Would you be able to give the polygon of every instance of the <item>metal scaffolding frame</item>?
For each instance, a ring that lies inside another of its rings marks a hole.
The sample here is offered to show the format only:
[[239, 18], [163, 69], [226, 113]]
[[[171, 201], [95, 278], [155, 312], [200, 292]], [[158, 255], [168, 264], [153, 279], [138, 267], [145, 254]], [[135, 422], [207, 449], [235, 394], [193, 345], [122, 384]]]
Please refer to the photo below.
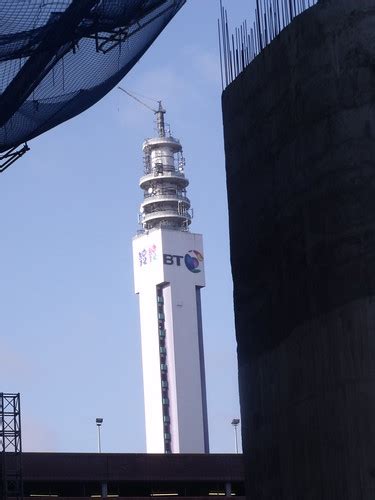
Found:
[[6, 500], [11, 497], [14, 500], [23, 500], [22, 460], [21, 420], [20, 403], [20, 394], [0, 393], [0, 442], [1, 460], [0, 464], [1, 468], [1, 485], [0, 487], [1, 499]]

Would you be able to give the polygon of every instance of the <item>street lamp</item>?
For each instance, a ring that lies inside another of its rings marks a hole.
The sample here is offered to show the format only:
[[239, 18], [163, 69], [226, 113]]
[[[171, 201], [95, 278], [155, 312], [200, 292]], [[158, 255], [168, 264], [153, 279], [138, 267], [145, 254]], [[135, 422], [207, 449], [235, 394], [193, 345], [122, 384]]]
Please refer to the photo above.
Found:
[[233, 426], [235, 434], [235, 448], [237, 455], [238, 453], [238, 443], [237, 428], [240, 422], [240, 419], [236, 418], [232, 420], [231, 425]]
[[98, 453], [101, 453], [101, 438], [100, 429], [103, 422], [103, 418], [96, 418], [96, 423], [98, 431]]

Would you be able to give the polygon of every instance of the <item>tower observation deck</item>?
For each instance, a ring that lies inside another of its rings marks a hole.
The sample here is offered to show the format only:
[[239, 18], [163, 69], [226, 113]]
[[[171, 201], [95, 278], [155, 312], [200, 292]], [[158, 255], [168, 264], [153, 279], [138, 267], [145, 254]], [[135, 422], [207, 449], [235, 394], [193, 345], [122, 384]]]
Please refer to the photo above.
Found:
[[166, 228], [186, 231], [191, 223], [192, 217], [190, 201], [185, 193], [189, 182], [184, 173], [185, 161], [182, 151], [182, 147], [179, 141], [171, 136], [165, 124], [165, 111], [159, 101], [159, 108], [156, 112], [156, 119], [158, 136], [147, 140], [143, 143], [144, 161], [144, 175], [140, 180], [140, 186], [144, 193], [144, 200], [141, 205], [139, 220], [144, 230], [148, 230], [156, 228]]
[[146, 140], [143, 145], [145, 170], [139, 184], [145, 195], [140, 208], [139, 221], [143, 229], [133, 240], [133, 254], [135, 290], [139, 298], [147, 453], [205, 453], [209, 452], [201, 305], [201, 290], [205, 285], [203, 243], [201, 235], [192, 233], [188, 230], [192, 220], [191, 205], [185, 191], [189, 183], [184, 173], [185, 163], [180, 142], [171, 136], [164, 121], [165, 111], [160, 103], [156, 111], [157, 137]]

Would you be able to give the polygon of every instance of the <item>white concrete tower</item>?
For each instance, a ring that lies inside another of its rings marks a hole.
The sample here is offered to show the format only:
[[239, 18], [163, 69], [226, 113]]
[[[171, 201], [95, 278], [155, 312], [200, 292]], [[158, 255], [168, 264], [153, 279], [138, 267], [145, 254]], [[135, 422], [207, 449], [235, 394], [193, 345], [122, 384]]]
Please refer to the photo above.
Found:
[[186, 195], [186, 188], [189, 183], [184, 174], [185, 163], [180, 142], [167, 132], [164, 121], [165, 111], [160, 104], [156, 116], [158, 136], [147, 140], [143, 143], [144, 161], [144, 175], [139, 182], [145, 198], [141, 204], [139, 220], [143, 228], [133, 240], [133, 251], [135, 291], [139, 296], [147, 449], [147, 453], [209, 453], [208, 434], [200, 291], [205, 286], [202, 236], [188, 231], [191, 221], [190, 202]]

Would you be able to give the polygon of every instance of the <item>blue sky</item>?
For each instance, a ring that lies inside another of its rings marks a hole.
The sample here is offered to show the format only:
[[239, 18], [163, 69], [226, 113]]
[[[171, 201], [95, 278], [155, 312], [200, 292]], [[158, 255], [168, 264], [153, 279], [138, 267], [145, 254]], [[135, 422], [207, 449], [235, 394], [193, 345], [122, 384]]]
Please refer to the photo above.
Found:
[[[131, 240], [138, 228], [136, 215], [143, 195], [137, 183], [142, 173], [142, 141], [153, 134], [153, 114], [117, 90], [113, 90], [97, 105], [76, 118], [32, 141], [30, 152], [0, 177], [1, 242], [0, 391], [20, 392], [22, 397], [24, 451], [96, 451], [95, 417], [103, 417], [102, 442], [103, 452], [145, 452], [145, 443], [138, 301], [133, 291]], [[163, 100], [173, 135], [181, 140], [187, 162], [186, 174], [190, 180], [189, 194], [194, 210], [192, 231], [202, 233], [204, 238], [207, 286], [202, 293], [210, 442], [212, 452], [234, 452], [234, 435], [229, 421], [239, 415], [236, 354], [228, 232], [228, 224], [220, 95], [221, 89], [217, 35], [218, 0], [188, 0], [186, 5], [122, 83], [126, 89]], [[226, 1], [233, 24], [239, 24], [252, 10], [251, 0]]]

